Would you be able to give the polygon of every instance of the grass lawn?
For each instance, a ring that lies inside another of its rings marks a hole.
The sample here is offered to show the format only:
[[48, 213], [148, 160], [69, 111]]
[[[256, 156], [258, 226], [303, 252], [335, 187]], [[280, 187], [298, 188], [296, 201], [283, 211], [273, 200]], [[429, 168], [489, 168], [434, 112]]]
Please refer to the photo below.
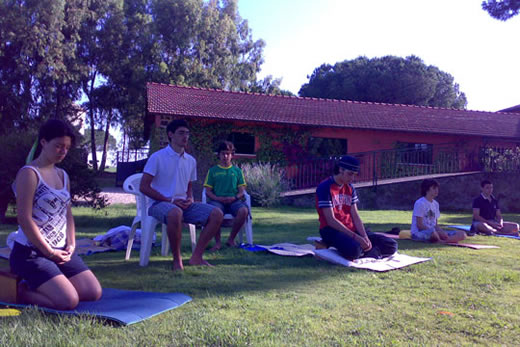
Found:
[[[60, 317], [43, 314], [34, 309], [24, 310], [21, 316], [0, 318], [0, 345], [114, 346], [257, 345], [280, 346], [364, 345], [369, 346], [386, 345], [518, 345], [520, 340], [520, 241], [495, 237], [475, 236], [469, 242], [498, 245], [500, 249], [475, 250], [400, 240], [400, 253], [424, 257], [434, 257], [432, 261], [385, 273], [377, 273], [340, 267], [310, 257], [298, 258], [282, 257], [265, 253], [252, 253], [237, 249], [225, 249], [205, 257], [215, 268], [186, 267], [184, 273], [171, 273], [171, 258], [161, 257], [159, 247], [155, 247], [148, 268], [138, 266], [138, 254], [134, 251], [130, 262], [125, 262], [123, 251], [83, 257], [105, 287], [137, 290], [187, 293], [193, 301], [177, 309], [128, 327], [121, 328], [109, 326], [87, 317]], [[306, 243], [306, 236], [318, 235], [316, 212], [311, 209], [279, 208], [274, 209], [254, 208], [254, 238], [257, 243], [270, 244], [280, 242]], [[74, 208], [79, 237], [90, 237], [122, 224], [129, 225], [135, 212], [135, 206], [116, 205], [97, 212], [87, 208]], [[412, 212], [398, 211], [361, 211], [362, 217], [374, 232], [388, 230], [395, 226], [408, 229]], [[441, 224], [470, 223], [469, 215], [443, 212]], [[0, 245], [4, 245], [7, 234], [14, 229], [15, 225], [0, 225]], [[191, 255], [187, 231], [183, 238], [183, 255], [186, 262]], [[520, 222], [520, 216], [507, 214], [505, 219]], [[229, 229], [223, 229], [225, 238]]]

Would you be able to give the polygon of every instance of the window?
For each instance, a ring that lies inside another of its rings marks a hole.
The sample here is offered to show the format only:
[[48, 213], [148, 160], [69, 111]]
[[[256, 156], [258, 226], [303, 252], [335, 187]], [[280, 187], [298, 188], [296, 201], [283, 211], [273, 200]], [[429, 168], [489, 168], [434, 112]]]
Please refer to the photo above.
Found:
[[234, 144], [237, 154], [255, 154], [255, 136], [247, 133], [242, 133], [232, 132], [226, 139]]
[[347, 154], [347, 150], [348, 148], [347, 143], [347, 139], [329, 138], [314, 137], [310, 137], [308, 144], [308, 150], [310, 154], [316, 157], [320, 157], [339, 156]]
[[398, 152], [398, 162], [404, 163], [417, 164], [432, 164], [433, 160], [433, 145], [429, 144], [411, 143], [398, 143], [396, 147], [399, 151]]

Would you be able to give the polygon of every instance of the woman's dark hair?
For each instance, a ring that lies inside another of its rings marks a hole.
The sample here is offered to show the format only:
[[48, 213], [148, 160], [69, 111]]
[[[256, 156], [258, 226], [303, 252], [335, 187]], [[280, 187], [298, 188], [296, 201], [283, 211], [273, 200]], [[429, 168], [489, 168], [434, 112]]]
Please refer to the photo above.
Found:
[[422, 196], [426, 196], [427, 192], [429, 191], [430, 187], [439, 187], [439, 183], [436, 180], [432, 179], [425, 179], [421, 184], [421, 194]]
[[34, 158], [38, 157], [41, 152], [41, 140], [44, 139], [48, 142], [55, 138], [67, 136], [71, 138], [71, 146], [73, 147], [75, 143], [75, 135], [73, 131], [68, 124], [61, 120], [57, 119], [49, 119], [40, 127], [38, 136], [36, 149], [34, 153]]
[[71, 138], [72, 146], [75, 142], [75, 137], [74, 133], [68, 124], [58, 119], [49, 119], [40, 127], [39, 132], [38, 140], [39, 142], [43, 139], [50, 141], [55, 138], [67, 136]]

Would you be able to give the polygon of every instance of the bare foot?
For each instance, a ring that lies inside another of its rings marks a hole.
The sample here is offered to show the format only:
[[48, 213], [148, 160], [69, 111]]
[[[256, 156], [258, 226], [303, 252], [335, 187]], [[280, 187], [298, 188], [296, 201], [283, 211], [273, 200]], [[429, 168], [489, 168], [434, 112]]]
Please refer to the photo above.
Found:
[[231, 247], [237, 247], [236, 243], [233, 241], [235, 240], [231, 241], [228, 240], [226, 243], [226, 246]]
[[315, 245], [315, 248], [318, 249], [326, 249], [328, 248], [327, 244], [323, 243], [325, 242], [319, 241], [314, 241]]
[[189, 265], [198, 266], [204, 266], [213, 267], [213, 265], [212, 265], [203, 259], [198, 260], [190, 259], [189, 264]]
[[209, 251], [209, 252], [213, 252], [217, 251], [221, 249], [221, 243], [216, 243]]
[[183, 266], [182, 261], [180, 264], [175, 262], [173, 264], [173, 271], [183, 271]]

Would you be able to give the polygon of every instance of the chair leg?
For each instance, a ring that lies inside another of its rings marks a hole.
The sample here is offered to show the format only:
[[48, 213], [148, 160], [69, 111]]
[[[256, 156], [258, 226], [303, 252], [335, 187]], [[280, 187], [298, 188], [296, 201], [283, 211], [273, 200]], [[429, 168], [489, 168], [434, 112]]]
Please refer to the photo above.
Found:
[[135, 223], [134, 225], [133, 223], [131, 230], [129, 234], [126, 251], [125, 260], [128, 261], [130, 257], [133, 244], [136, 231], [137, 227], [137, 223]]
[[142, 221], [141, 247], [140, 252], [140, 266], [147, 266], [149, 259], [151, 251], [154, 231], [156, 225], [157, 225], [158, 221], [151, 217], [148, 217], [144, 222]]
[[[191, 241], [192, 253], [195, 249], [197, 241], [196, 228], [197, 227], [193, 224], [188, 224], [188, 225], [189, 228]], [[202, 233], [202, 230], [201, 231]]]
[[245, 226], [246, 236], [248, 244], [253, 245], [253, 235], [252, 224], [252, 220], [249, 216], [246, 221]]
[[167, 256], [169, 252], [170, 247], [169, 240], [167, 232], [167, 225], [163, 223], [162, 226], [161, 253], [162, 256]]
[[239, 245], [242, 245], [243, 241], [243, 239], [245, 228], [245, 224], [247, 223], [244, 223], [244, 224], [241, 228], [238, 234], [239, 238]]

